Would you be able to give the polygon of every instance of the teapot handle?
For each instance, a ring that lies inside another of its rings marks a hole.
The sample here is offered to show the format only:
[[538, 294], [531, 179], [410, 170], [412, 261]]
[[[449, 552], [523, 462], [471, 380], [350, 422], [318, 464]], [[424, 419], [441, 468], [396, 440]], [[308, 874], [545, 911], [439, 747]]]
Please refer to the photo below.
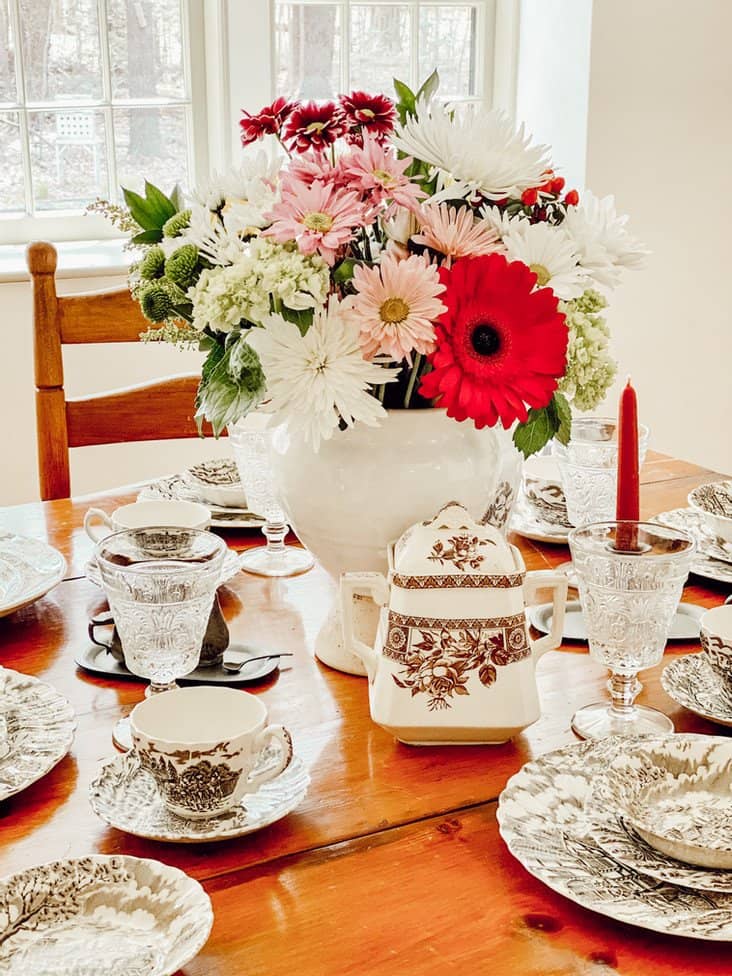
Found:
[[568, 587], [568, 580], [566, 575], [550, 571], [541, 570], [527, 573], [524, 582], [524, 597], [526, 603], [533, 601], [539, 589], [548, 588], [553, 591], [553, 609], [551, 630], [549, 634], [533, 642], [532, 647], [532, 654], [535, 662], [547, 651], [558, 648], [562, 642]]
[[366, 591], [378, 606], [383, 606], [388, 603], [390, 594], [388, 582], [380, 572], [363, 572], [361, 573], [346, 573], [341, 576], [340, 593], [344, 643], [346, 648], [361, 659], [367, 670], [370, 683], [374, 680], [378, 656], [374, 648], [370, 648], [356, 636], [353, 611], [354, 597], [357, 593]]

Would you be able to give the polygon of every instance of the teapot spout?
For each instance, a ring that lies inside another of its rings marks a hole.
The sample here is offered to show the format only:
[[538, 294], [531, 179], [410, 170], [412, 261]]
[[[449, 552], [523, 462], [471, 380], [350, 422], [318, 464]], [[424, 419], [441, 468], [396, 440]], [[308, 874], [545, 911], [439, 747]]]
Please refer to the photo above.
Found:
[[344, 644], [346, 648], [361, 659], [366, 669], [370, 684], [375, 680], [380, 654], [376, 647], [370, 647], [357, 636], [356, 615], [357, 600], [363, 601], [364, 596], [369, 596], [378, 607], [384, 606], [389, 600], [389, 586], [384, 576], [379, 573], [346, 573], [341, 578], [340, 593]]

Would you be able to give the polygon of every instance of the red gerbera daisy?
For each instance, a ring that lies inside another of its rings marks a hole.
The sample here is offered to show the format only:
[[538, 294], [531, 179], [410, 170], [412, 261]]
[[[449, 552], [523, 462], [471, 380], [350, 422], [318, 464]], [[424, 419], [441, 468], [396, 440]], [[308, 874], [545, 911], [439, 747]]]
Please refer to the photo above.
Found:
[[296, 105], [287, 119], [282, 138], [293, 149], [302, 153], [309, 149], [322, 150], [333, 144], [341, 136], [345, 135], [346, 127], [341, 111], [334, 102], [316, 103], [312, 101]]
[[347, 129], [346, 138], [349, 142], [362, 145], [363, 141], [363, 131], [368, 131], [381, 141], [393, 131], [396, 114], [394, 104], [387, 96], [381, 94], [371, 95], [361, 91], [355, 91], [348, 95], [342, 95], [338, 97]]
[[423, 377], [420, 394], [447, 408], [447, 414], [460, 422], [472, 417], [477, 428], [495, 425], [499, 419], [507, 430], [515, 420], [527, 421], [528, 407], [541, 408], [548, 404], [566, 368], [567, 328], [564, 315], [557, 310], [558, 300], [549, 287], [534, 291], [536, 277], [523, 262], [508, 262], [502, 254], [493, 254], [458, 260], [450, 270], [441, 269], [441, 279], [448, 287], [440, 297], [447, 307], [435, 326], [437, 349], [428, 357], [433, 369]]
[[241, 143], [245, 146], [260, 139], [266, 134], [279, 135], [285, 121], [294, 107], [285, 97], [279, 97], [270, 105], [265, 107], [256, 115], [242, 110], [242, 118], [240, 119]]

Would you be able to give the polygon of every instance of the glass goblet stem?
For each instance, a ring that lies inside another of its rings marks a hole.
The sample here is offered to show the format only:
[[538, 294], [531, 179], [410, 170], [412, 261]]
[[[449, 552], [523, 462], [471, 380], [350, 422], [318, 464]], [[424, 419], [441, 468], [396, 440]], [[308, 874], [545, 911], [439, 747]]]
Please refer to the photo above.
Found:
[[145, 690], [145, 697], [148, 698], [156, 694], [178, 689], [179, 686], [175, 680], [173, 680], [166, 682], [162, 682], [151, 680]]
[[631, 719], [635, 717], [636, 709], [634, 702], [643, 687], [636, 674], [624, 674], [611, 671], [607, 684], [611, 697], [610, 712], [619, 719]]
[[267, 519], [265, 526], [261, 530], [267, 541], [267, 551], [273, 555], [280, 552], [284, 553], [286, 549], [284, 541], [289, 527], [282, 517], [276, 518], [272, 517]]

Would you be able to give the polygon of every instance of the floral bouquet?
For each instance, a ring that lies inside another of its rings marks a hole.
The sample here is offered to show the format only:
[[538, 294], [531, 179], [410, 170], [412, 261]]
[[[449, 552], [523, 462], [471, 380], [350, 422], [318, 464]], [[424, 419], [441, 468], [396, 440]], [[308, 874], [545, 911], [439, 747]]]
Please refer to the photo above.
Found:
[[601, 312], [624, 267], [638, 267], [645, 252], [616, 214], [613, 201], [568, 190], [551, 166], [547, 147], [535, 145], [501, 113], [443, 104], [436, 99], [437, 73], [416, 92], [396, 81], [397, 100], [357, 91], [326, 103], [277, 100], [257, 114], [242, 113], [240, 138], [248, 150], [240, 168], [195, 189], [186, 207], [177, 188], [170, 197], [148, 183], [144, 195], [124, 191], [129, 211], [123, 218], [144, 253], [131, 272], [131, 290], [153, 327], [142, 338], [197, 345], [207, 353], [197, 397], [197, 419], [210, 421], [216, 434], [254, 408], [266, 409], [299, 431], [314, 445], [357, 422], [377, 426], [387, 409], [441, 406], [457, 421], [513, 429], [513, 441], [526, 457], [554, 438], [569, 440], [572, 407], [588, 411], [601, 403], [617, 368], [608, 352], [608, 330]]

